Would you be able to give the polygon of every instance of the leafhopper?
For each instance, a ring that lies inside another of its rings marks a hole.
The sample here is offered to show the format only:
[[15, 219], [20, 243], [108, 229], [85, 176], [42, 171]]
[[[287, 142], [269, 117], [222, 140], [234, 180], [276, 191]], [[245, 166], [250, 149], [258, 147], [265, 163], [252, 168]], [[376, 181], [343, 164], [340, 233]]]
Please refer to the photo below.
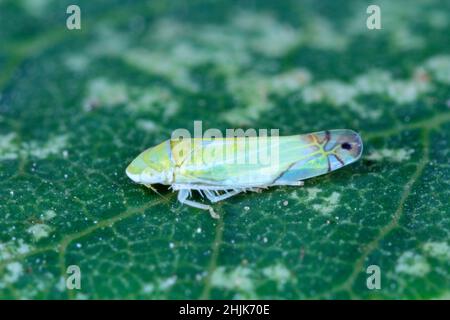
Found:
[[247, 137], [170, 139], [144, 151], [135, 158], [126, 169], [126, 175], [135, 182], [153, 189], [152, 184], [169, 185], [172, 190], [178, 192], [178, 201], [189, 206], [209, 211], [213, 219], [218, 217], [211, 205], [191, 200], [193, 190], [212, 203], [224, 200], [245, 191], [259, 191], [264, 188], [275, 186], [303, 186], [303, 180], [325, 174], [357, 161], [361, 157], [363, 146], [360, 135], [351, 130], [337, 129], [306, 134], [277, 137]]

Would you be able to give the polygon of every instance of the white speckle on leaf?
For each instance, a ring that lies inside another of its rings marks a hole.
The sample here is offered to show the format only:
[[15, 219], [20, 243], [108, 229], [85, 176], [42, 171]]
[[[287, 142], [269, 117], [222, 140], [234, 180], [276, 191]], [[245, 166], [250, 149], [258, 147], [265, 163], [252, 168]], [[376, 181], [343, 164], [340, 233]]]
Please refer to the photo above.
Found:
[[[130, 97], [126, 107], [129, 110], [135, 112], [142, 112], [142, 111], [151, 113], [159, 118], [162, 116], [163, 121], [170, 119], [173, 115], [177, 113], [179, 109], [179, 102], [169, 90], [163, 87], [153, 86], [150, 88], [128, 88]], [[148, 130], [155, 130], [150, 123], [143, 122], [141, 125], [141, 129]], [[151, 121], [148, 119], [141, 119], [145, 121]], [[153, 124], [157, 127], [157, 122]]]
[[89, 297], [87, 294], [83, 293], [79, 293], [78, 291], [75, 296], [75, 299], [78, 300], [88, 300], [89, 298]]
[[150, 120], [139, 119], [138, 121], [137, 119], [136, 125], [138, 128], [148, 132], [155, 132], [158, 128], [158, 127], [155, 122], [154, 122]]
[[1, 261], [13, 258], [19, 255], [22, 255], [28, 253], [31, 249], [30, 245], [26, 244], [23, 239], [16, 240], [15, 238], [5, 243], [0, 243], [0, 261]]
[[55, 286], [58, 291], [62, 292], [66, 290], [67, 289], [66, 284], [66, 280], [65, 278], [61, 276]]
[[252, 74], [244, 75], [237, 77], [230, 77], [227, 82], [228, 89], [245, 108], [233, 108], [230, 110], [223, 113], [222, 115], [229, 123], [236, 123], [240, 125], [246, 125], [251, 124], [253, 120], [258, 119], [259, 115], [270, 110], [274, 107], [273, 103], [269, 99], [270, 80], [258, 74]]
[[64, 63], [69, 70], [75, 72], [81, 72], [85, 71], [90, 62], [90, 60], [87, 55], [77, 54], [71, 54], [64, 57]]
[[401, 162], [409, 160], [414, 151], [413, 149], [408, 149], [404, 148], [400, 149], [389, 149], [386, 148], [384, 149], [377, 150], [365, 157], [370, 160], [377, 161], [387, 160], [395, 162]]
[[263, 275], [269, 279], [274, 280], [277, 284], [278, 290], [281, 290], [286, 283], [290, 279], [291, 275], [288, 269], [284, 266], [280, 264], [274, 264], [276, 265], [265, 267], [262, 271]]
[[406, 81], [394, 81], [389, 84], [387, 88], [387, 92], [390, 98], [399, 104], [411, 103], [416, 100], [421, 92], [425, 92], [425, 85], [420, 82]]
[[245, 34], [253, 35], [248, 38], [247, 46], [267, 56], [274, 57], [278, 57], [283, 55], [300, 43], [301, 38], [298, 30], [286, 24], [282, 23], [271, 15], [263, 13], [255, 13], [247, 11], [239, 11], [234, 17], [232, 23], [235, 28], [240, 31], [242, 31], [236, 34]]
[[450, 246], [445, 242], [428, 242], [423, 245], [423, 249], [425, 253], [435, 258], [440, 259], [447, 261], [450, 260]]
[[365, 74], [359, 75], [348, 83], [337, 80], [327, 80], [306, 86], [301, 92], [304, 103], [310, 103], [327, 102], [336, 106], [350, 106], [352, 110], [357, 112], [364, 117], [373, 117], [378, 115], [364, 108], [359, 108], [359, 103], [356, 98], [359, 96], [367, 94], [387, 94], [391, 99], [400, 104], [409, 103], [416, 100], [420, 94], [429, 91], [430, 85], [423, 76], [418, 76], [417, 71], [411, 79], [400, 80], [398, 79], [393, 79], [389, 72], [381, 70], [371, 70]]
[[17, 281], [23, 274], [23, 266], [18, 262], [12, 262], [7, 264], [5, 268], [6, 272], [0, 282], [0, 288], [5, 286], [3, 285], [7, 284], [11, 284]]
[[18, 242], [18, 246], [16, 248], [17, 253], [21, 255], [28, 253], [30, 250], [30, 246], [27, 244], [21, 239]]
[[0, 160], [13, 160], [17, 158], [18, 157], [19, 149], [18, 145], [15, 142], [16, 138], [17, 138], [15, 134], [14, 133], [10, 133], [5, 135], [0, 135]]
[[42, 215], [42, 220], [47, 221], [53, 219], [55, 216], [56, 218], [56, 212], [53, 210], [46, 210]]
[[[88, 93], [84, 101], [84, 111], [90, 111], [99, 107], [105, 107], [109, 108], [123, 105], [129, 112], [147, 112], [159, 117], [162, 115], [162, 120], [169, 120], [179, 109], [179, 104], [171, 92], [167, 88], [160, 86], [153, 86], [144, 88], [127, 85], [121, 82], [115, 82], [101, 78], [95, 79], [88, 83], [87, 89]], [[136, 124], [140, 129], [151, 132], [157, 130], [158, 125], [149, 119], [139, 119]]]
[[362, 94], [381, 94], [387, 90], [387, 85], [392, 79], [391, 74], [387, 71], [375, 69], [370, 69], [367, 73], [359, 75], [354, 79], [353, 83], [358, 92]]
[[327, 20], [317, 15], [312, 17], [311, 18], [309, 23], [307, 26], [309, 32], [303, 37], [302, 42], [312, 47], [320, 49], [329, 50], [342, 51], [346, 47], [349, 40], [348, 36], [341, 32], [337, 32], [333, 25]]
[[251, 278], [253, 271], [246, 267], [238, 266], [238, 267], [228, 272], [227, 273], [224, 267], [219, 267], [215, 269], [211, 276], [211, 283], [213, 287], [223, 288], [231, 290], [236, 290], [249, 296], [254, 296], [254, 284]]
[[126, 103], [128, 100], [128, 95], [126, 87], [123, 83], [116, 83], [104, 78], [96, 78], [98, 79], [91, 80], [88, 84], [88, 91], [87, 96], [84, 101], [84, 110], [89, 111], [94, 109], [98, 107], [114, 107], [118, 105]]
[[340, 198], [340, 194], [337, 192], [333, 192], [329, 197], [323, 198], [321, 199], [322, 203], [318, 204], [314, 204], [312, 205], [313, 209], [323, 214], [329, 214], [334, 211], [338, 203]]
[[204, 277], [204, 275], [200, 273], [199, 273], [195, 275], [195, 278], [197, 282], [200, 282]]
[[39, 241], [40, 239], [48, 237], [52, 229], [51, 227], [45, 224], [41, 223], [37, 224], [35, 224], [28, 228], [27, 231], [27, 232], [31, 234], [35, 241]]
[[322, 191], [320, 188], [312, 187], [311, 188], [307, 188], [306, 190], [308, 194], [307, 197], [307, 201], [311, 201], [315, 199], [316, 199], [317, 195]]
[[23, 143], [22, 150], [27, 153], [31, 156], [41, 159], [47, 158], [50, 154], [59, 154], [64, 147], [66, 147], [68, 136], [65, 135], [56, 136], [51, 138], [46, 142], [42, 144], [32, 141], [28, 143]]
[[48, 10], [49, 2], [50, 4], [51, 0], [20, 0], [22, 1], [18, 1], [26, 12], [30, 15], [34, 17], [41, 17], [45, 15]]
[[162, 53], [154, 50], [150, 50], [142, 48], [128, 50], [122, 57], [123, 61], [131, 66], [153, 75], [158, 75], [170, 80], [173, 84], [182, 89], [194, 92], [198, 90], [196, 83], [192, 81], [189, 71], [190, 65], [190, 60], [183, 57], [181, 59], [175, 55], [176, 51], [172, 54]]
[[277, 75], [271, 80], [270, 87], [272, 92], [280, 94], [284, 94], [297, 91], [302, 89], [305, 85], [309, 83], [312, 77], [309, 71], [305, 69], [293, 69], [293, 70]]
[[90, 56], [97, 57], [105, 56], [110, 57], [114, 57], [118, 56], [124, 52], [127, 52], [129, 45], [129, 36], [123, 32], [115, 28], [109, 23], [102, 23], [98, 24], [94, 31], [96, 35], [91, 45], [86, 50]]
[[330, 103], [337, 106], [342, 106], [348, 104], [353, 101], [357, 93], [356, 89], [352, 86], [344, 83], [340, 81], [332, 80], [329, 80], [322, 82], [315, 85], [306, 87], [303, 93], [303, 97], [306, 103], [311, 103], [323, 101]]
[[160, 290], [166, 290], [173, 286], [176, 282], [177, 278], [177, 276], [173, 276], [159, 281], [159, 286], [158, 286]]
[[66, 145], [68, 137], [67, 135], [63, 135], [52, 137], [45, 143], [33, 141], [18, 143], [16, 133], [10, 133], [6, 135], [0, 136], [0, 160], [11, 160], [16, 159], [20, 156], [27, 157], [32, 157], [36, 158], [43, 159], [47, 157], [52, 154], [58, 154]]
[[411, 31], [406, 25], [402, 25], [394, 28], [393, 27], [392, 40], [399, 49], [406, 50], [422, 49], [426, 42], [424, 38], [419, 36]]
[[450, 84], [450, 55], [439, 55], [431, 58], [426, 62], [424, 67], [431, 72], [431, 73], [435, 79], [446, 84]]
[[434, 9], [429, 11], [428, 19], [428, 23], [434, 28], [439, 29], [445, 29], [450, 23], [450, 22], [447, 17], [447, 14], [443, 11]]
[[155, 286], [152, 284], [151, 283], [143, 285], [143, 289], [142, 290], [143, 292], [149, 294], [147, 293], [151, 293], [155, 290]]
[[400, 273], [404, 273], [413, 276], [422, 277], [430, 271], [430, 267], [425, 257], [411, 251], [405, 251], [399, 258], [395, 267], [396, 272]]
[[175, 284], [177, 280], [177, 276], [175, 275], [170, 277], [161, 279], [157, 279], [152, 283], [147, 283], [143, 284], [142, 288], [142, 292], [145, 294], [156, 294], [156, 297], [160, 297], [160, 294], [165, 291], [169, 290]]

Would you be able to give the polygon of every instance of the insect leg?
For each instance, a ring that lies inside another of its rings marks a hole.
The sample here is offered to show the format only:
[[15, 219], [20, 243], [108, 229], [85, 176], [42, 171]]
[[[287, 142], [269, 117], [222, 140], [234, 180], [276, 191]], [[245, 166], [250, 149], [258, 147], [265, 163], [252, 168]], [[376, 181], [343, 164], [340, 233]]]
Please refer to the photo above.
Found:
[[292, 186], [303, 186], [304, 184], [304, 182], [302, 181], [293, 181], [295, 182], [285, 184], [283, 185]]
[[294, 181], [290, 182], [278, 182], [271, 185], [272, 186], [303, 186], [304, 184], [304, 182], [302, 181]]
[[215, 195], [210, 191], [208, 190], [204, 190], [204, 192], [207, 198], [213, 203], [221, 201], [236, 195], [242, 191], [240, 190], [233, 190], [224, 194], [220, 195]]
[[260, 193], [264, 190], [262, 189], [267, 189], [267, 186], [263, 186], [265, 187], [259, 187], [249, 188], [246, 190], [253, 192]]
[[214, 211], [212, 207], [209, 205], [207, 205], [190, 200], [188, 200], [188, 195], [189, 197], [190, 190], [186, 189], [182, 189], [180, 190], [179, 191], [178, 196], [177, 198], [180, 203], [188, 205], [192, 207], [193, 207], [204, 210], [208, 210], [212, 218], [218, 219], [220, 217]]

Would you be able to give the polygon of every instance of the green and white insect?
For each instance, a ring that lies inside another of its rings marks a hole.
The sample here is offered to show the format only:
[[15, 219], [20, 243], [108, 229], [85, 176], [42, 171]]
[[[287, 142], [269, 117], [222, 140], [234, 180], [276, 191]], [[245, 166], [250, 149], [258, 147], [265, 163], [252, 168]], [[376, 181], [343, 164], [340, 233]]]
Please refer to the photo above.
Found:
[[167, 140], [156, 146], [146, 150], [133, 160], [126, 170], [126, 174], [135, 182], [151, 188], [153, 184], [169, 185], [173, 191], [178, 191], [178, 202], [200, 209], [208, 210], [213, 218], [218, 218], [211, 205], [197, 202], [190, 199], [193, 189], [213, 203], [223, 200], [246, 191], [256, 191], [273, 186], [303, 186], [303, 180], [331, 172], [356, 161], [361, 157], [363, 146], [360, 135], [353, 131], [345, 129], [339, 129], [300, 135], [277, 137], [243, 137], [206, 139], [202, 138]]

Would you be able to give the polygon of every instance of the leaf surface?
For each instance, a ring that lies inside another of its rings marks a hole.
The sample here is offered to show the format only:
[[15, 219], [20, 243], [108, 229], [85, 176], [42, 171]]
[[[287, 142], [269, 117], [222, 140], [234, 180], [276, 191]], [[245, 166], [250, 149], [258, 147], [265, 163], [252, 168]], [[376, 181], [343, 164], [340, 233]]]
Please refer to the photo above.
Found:
[[[366, 29], [366, 4], [354, 1], [344, 4], [331, 1], [315, 6], [313, 1], [290, 1], [275, 5], [266, 0], [256, 6], [244, 3], [196, 1], [189, 5], [162, 2], [80, 1], [82, 30], [65, 29], [67, 1], [0, 1], [0, 198], [0, 298], [149, 298], [153, 299], [242, 298], [304, 299], [312, 298], [448, 298], [450, 293], [449, 143], [450, 135], [450, 53], [448, 5], [438, 1], [408, 2], [378, 1], [382, 11], [382, 30]], [[233, 128], [280, 129], [281, 136], [338, 128], [360, 131], [366, 148], [361, 161], [331, 174], [306, 181], [305, 187], [274, 187], [261, 193], [245, 193], [213, 206], [222, 217], [216, 222], [206, 213], [177, 203], [175, 194], [160, 187], [163, 197], [132, 183], [123, 172], [130, 161], [144, 149], [167, 139], [176, 128], [193, 129], [193, 120], [203, 120], [203, 128]], [[82, 277], [80, 290], [66, 290], [67, 267], [79, 266]], [[380, 266], [381, 290], [367, 289], [368, 266]]]

